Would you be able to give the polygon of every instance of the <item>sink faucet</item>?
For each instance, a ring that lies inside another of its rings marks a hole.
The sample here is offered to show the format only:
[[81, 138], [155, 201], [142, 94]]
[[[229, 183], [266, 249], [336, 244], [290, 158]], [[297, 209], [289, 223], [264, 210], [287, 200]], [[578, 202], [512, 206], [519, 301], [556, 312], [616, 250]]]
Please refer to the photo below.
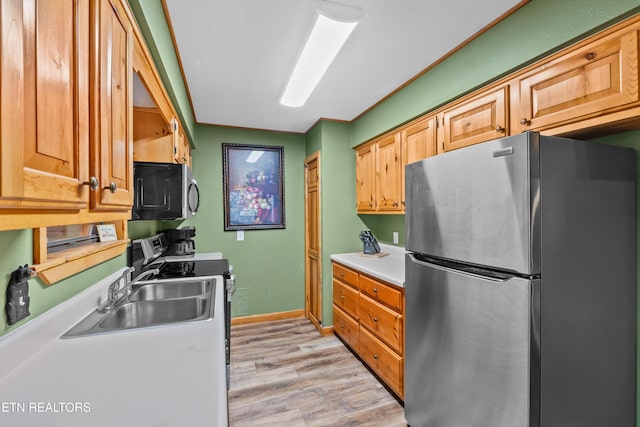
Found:
[[160, 273], [159, 269], [155, 267], [155, 269], [148, 270], [143, 272], [131, 281], [132, 283], [137, 282], [149, 276], [154, 275], [159, 275]]
[[131, 283], [131, 275], [135, 269], [134, 267], [130, 267], [124, 271], [120, 277], [109, 285], [107, 293], [107, 299], [96, 309], [100, 312], [107, 311], [114, 307], [118, 302], [128, 295]]

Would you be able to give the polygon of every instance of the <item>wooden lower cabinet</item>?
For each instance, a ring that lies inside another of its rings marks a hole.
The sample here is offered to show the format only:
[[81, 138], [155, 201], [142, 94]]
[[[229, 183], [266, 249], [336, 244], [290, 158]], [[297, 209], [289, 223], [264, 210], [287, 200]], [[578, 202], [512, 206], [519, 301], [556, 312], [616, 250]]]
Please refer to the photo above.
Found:
[[404, 399], [404, 289], [383, 282], [334, 262], [333, 267], [333, 313], [334, 331], [389, 388], [400, 398]]

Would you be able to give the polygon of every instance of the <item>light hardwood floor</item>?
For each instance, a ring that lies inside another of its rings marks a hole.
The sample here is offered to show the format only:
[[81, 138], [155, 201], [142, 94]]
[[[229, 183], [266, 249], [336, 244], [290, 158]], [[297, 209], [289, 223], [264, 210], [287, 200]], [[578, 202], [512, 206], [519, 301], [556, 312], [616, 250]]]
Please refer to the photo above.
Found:
[[232, 352], [231, 363], [231, 385], [229, 393], [230, 427], [256, 426], [308, 427], [315, 426], [355, 426], [406, 427], [403, 408], [399, 403], [343, 344], [333, 335], [322, 337], [307, 319], [294, 319], [233, 326], [231, 333]]

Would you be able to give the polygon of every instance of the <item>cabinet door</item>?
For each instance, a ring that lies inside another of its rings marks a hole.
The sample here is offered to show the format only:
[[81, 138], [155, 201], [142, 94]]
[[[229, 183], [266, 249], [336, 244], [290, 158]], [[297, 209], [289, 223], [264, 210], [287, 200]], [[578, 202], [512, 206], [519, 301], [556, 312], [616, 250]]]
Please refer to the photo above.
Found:
[[402, 154], [401, 181], [401, 199], [403, 210], [405, 206], [405, 181], [404, 166], [411, 163], [436, 155], [436, 125], [435, 116], [431, 116], [408, 127], [401, 132], [401, 148]]
[[89, 10], [86, 2], [70, 0], [50, 1], [28, 0], [3, 0], [0, 7], [1, 48], [0, 83], [1, 111], [0, 115], [1, 153], [0, 195], [3, 207], [24, 207], [78, 209], [88, 206], [89, 188], [81, 184], [88, 180], [88, 82]]
[[520, 99], [520, 120], [521, 130], [543, 130], [562, 123], [578, 121], [589, 115], [600, 115], [606, 111], [639, 100], [638, 78], [638, 31], [635, 30], [622, 35], [618, 34], [591, 44], [536, 69], [519, 79]]
[[444, 112], [443, 116], [444, 138], [444, 151], [449, 151], [482, 142], [502, 137], [508, 134], [507, 126], [509, 122], [507, 105], [508, 93], [508, 87], [504, 86], [496, 90], [472, 98]]
[[396, 133], [385, 137], [377, 141], [376, 156], [376, 203], [378, 211], [399, 211], [402, 209], [401, 204], [401, 165], [400, 134]]
[[356, 150], [356, 207], [358, 212], [370, 212], [375, 210], [375, 202], [374, 198], [375, 186], [375, 144], [369, 144]]
[[132, 69], [133, 38], [130, 24], [120, 4], [106, 0], [97, 0], [93, 16], [96, 27], [92, 33], [97, 39], [92, 43], [93, 51], [92, 63], [93, 91], [92, 156], [92, 173], [98, 178], [100, 185], [99, 191], [92, 192], [91, 209], [119, 210], [131, 208], [133, 199], [133, 178], [132, 81]]

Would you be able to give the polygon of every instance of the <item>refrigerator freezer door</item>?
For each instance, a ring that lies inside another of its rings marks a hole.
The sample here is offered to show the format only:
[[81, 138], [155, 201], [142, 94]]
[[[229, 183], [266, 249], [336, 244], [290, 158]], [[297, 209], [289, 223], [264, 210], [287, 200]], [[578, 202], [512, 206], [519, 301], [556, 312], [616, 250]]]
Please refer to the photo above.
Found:
[[538, 222], [539, 167], [538, 134], [526, 133], [450, 152], [408, 165], [406, 169], [406, 222], [407, 250], [439, 257], [531, 275], [539, 273], [537, 243], [531, 239]]
[[412, 255], [406, 255], [406, 269], [405, 416], [410, 426], [485, 427], [529, 427], [530, 388], [536, 389], [536, 384], [530, 384], [530, 350], [534, 341], [530, 330], [533, 282], [519, 277], [500, 281], [458, 271], [414, 259]]

